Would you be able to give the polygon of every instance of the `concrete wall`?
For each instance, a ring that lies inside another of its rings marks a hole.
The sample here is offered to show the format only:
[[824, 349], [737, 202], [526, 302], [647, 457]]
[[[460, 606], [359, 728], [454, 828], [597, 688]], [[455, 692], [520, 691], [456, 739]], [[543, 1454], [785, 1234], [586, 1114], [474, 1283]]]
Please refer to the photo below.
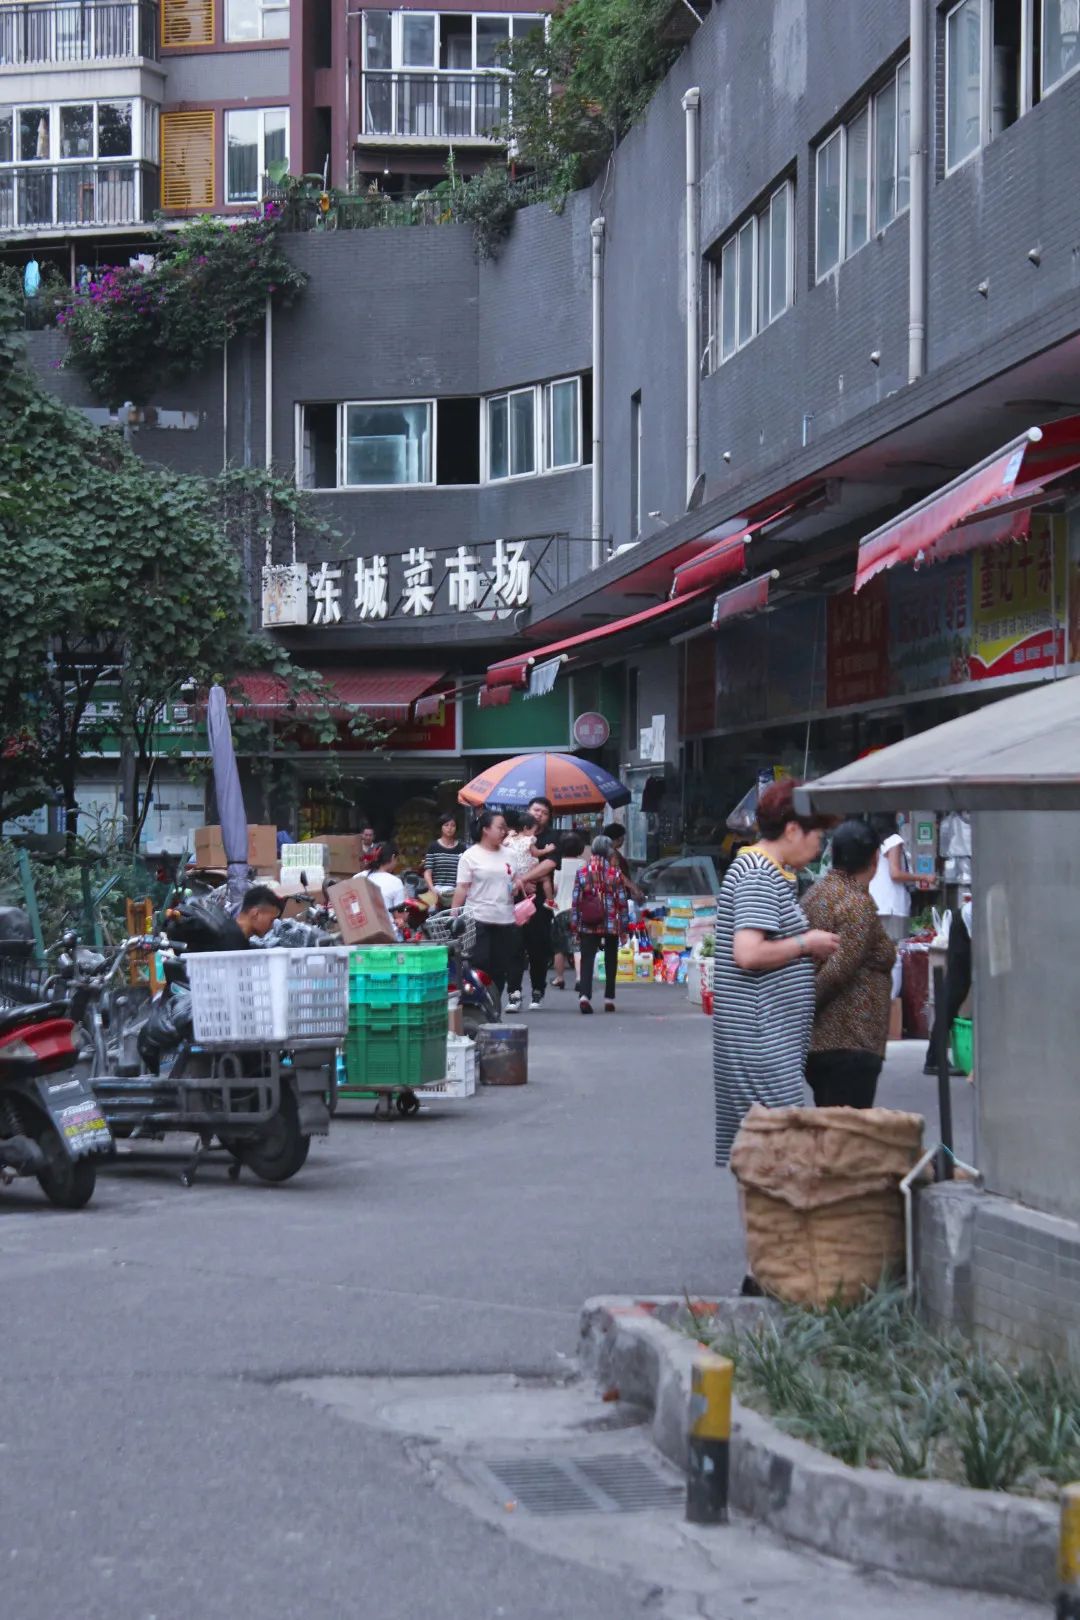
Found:
[[1076, 968], [1080, 957], [1080, 913], [1073, 901], [1080, 888], [1080, 856], [1073, 817], [1042, 813], [1026, 815], [982, 813], [973, 818], [973, 856], [978, 879], [974, 913], [975, 1063], [978, 1116], [977, 1158], [990, 1190], [1072, 1219], [1080, 1219], [1080, 1081], [1078, 1077]]
[[169, 107], [187, 103], [197, 107], [216, 101], [237, 103], [249, 98], [253, 105], [260, 105], [264, 99], [279, 100], [289, 96], [289, 54], [287, 50], [275, 48], [263, 50], [257, 49], [165, 53], [162, 64], [167, 73], [166, 98]]

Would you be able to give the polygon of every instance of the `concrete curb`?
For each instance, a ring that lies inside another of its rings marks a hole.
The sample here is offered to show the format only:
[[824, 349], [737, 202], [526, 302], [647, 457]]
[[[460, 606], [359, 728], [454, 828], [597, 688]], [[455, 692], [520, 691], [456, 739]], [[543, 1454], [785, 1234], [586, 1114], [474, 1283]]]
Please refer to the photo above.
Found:
[[[1049, 1602], [1054, 1596], [1059, 1514], [1054, 1506], [1024, 1498], [896, 1477], [876, 1470], [852, 1468], [781, 1431], [767, 1419], [735, 1401], [733, 1409], [730, 1505], [785, 1535], [838, 1558], [929, 1582]], [[685, 1307], [678, 1297], [645, 1300], [613, 1297], [588, 1300], [582, 1311], [580, 1355], [583, 1365], [627, 1400], [651, 1410], [653, 1442], [671, 1461], [686, 1470], [693, 1341], [667, 1324]], [[738, 1320], [760, 1314], [763, 1307], [756, 1301], [727, 1301], [718, 1308]]]

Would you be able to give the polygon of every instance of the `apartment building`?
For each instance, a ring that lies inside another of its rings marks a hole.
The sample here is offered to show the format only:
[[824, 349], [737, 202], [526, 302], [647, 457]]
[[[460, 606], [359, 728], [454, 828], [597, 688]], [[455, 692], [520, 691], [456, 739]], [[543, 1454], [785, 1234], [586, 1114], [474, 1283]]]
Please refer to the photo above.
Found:
[[269, 173], [317, 174], [333, 185], [409, 196], [443, 177], [451, 150], [460, 174], [506, 157], [500, 134], [508, 105], [506, 53], [513, 40], [541, 23], [548, 0], [493, 0], [481, 11], [451, 0], [440, 11], [403, 4], [372, 9], [337, 0], [0, 0], [0, 239], [10, 260], [44, 255], [66, 272], [116, 260], [141, 247], [157, 214], [176, 220], [201, 212], [240, 213], [260, 203]]

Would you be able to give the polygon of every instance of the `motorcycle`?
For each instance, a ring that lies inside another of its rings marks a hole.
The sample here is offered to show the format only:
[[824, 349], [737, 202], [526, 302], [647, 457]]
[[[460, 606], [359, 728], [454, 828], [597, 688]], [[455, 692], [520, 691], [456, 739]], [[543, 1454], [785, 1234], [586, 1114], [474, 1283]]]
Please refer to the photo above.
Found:
[[80, 1054], [75, 1021], [63, 1015], [53, 1001], [0, 1010], [0, 1180], [34, 1175], [50, 1203], [72, 1211], [83, 1208], [93, 1195], [96, 1182], [96, 1155], [111, 1152], [114, 1143], [106, 1121], [88, 1085], [75, 1069]]
[[447, 947], [449, 952], [449, 989], [460, 996], [464, 1034], [474, 1040], [481, 1026], [500, 1023], [500, 998], [494, 983], [486, 972], [470, 963], [470, 953], [475, 943], [476, 934], [474, 921], [464, 912], [444, 911], [425, 915], [417, 921], [418, 937]]

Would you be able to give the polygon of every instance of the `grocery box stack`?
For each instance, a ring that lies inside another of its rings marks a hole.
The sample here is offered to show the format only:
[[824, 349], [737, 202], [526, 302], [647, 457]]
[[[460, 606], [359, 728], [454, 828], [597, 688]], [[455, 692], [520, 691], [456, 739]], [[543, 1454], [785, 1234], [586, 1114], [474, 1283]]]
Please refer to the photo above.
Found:
[[329, 852], [323, 843], [283, 844], [280, 854], [280, 880], [282, 885], [290, 888], [299, 883], [301, 872], [305, 876], [308, 889], [316, 891], [321, 889], [329, 868]]
[[379, 1091], [421, 1088], [447, 1078], [448, 996], [448, 953], [445, 947], [432, 945], [376, 945], [354, 948], [350, 954], [349, 993], [349, 1025], [345, 1045], [345, 1095], [367, 1095]]

